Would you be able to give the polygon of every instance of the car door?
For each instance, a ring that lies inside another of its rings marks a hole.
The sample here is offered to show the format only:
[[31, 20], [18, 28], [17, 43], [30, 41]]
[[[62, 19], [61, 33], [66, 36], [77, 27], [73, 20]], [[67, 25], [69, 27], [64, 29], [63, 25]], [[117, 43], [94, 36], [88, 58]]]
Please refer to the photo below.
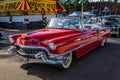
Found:
[[82, 31], [82, 36], [81, 37], [82, 41], [81, 39], [82, 44], [80, 48], [76, 51], [77, 53], [77, 55], [78, 57], [84, 54], [93, 48], [97, 46], [98, 32], [97, 30], [93, 30], [89, 29], [90, 30], [86, 30]]

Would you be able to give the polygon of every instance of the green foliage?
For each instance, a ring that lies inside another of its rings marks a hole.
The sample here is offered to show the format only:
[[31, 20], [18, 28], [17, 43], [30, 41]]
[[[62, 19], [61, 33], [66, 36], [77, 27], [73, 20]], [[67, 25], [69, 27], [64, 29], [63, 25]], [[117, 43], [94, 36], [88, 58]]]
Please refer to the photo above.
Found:
[[81, 5], [79, 4], [74, 4], [74, 10], [76, 11], [80, 11], [81, 9]]
[[86, 0], [84, 1], [84, 5], [83, 6], [85, 10], [88, 6], [89, 4], [89, 2], [90, 1]]
[[[59, 0], [57, 1], [61, 2], [64, 7], [65, 7], [68, 12], [72, 10], [70, 9], [80, 11], [81, 9], [81, 3], [78, 2], [81, 0], [65, 0], [67, 1], [63, 0]], [[87, 8], [89, 4], [89, 0], [83, 0], [83, 3], [84, 5], [83, 6], [85, 10]]]

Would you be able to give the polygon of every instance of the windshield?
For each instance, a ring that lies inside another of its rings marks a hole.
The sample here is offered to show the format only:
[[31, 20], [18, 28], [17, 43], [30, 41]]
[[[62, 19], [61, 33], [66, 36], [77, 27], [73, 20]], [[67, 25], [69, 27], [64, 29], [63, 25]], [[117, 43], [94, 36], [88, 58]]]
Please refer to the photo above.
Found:
[[79, 26], [79, 20], [70, 19], [58, 18], [52, 18], [49, 22], [47, 26], [47, 28], [70, 28], [74, 26]]
[[93, 24], [98, 23], [98, 21], [99, 19], [95, 17], [91, 18], [87, 21], [87, 24]]

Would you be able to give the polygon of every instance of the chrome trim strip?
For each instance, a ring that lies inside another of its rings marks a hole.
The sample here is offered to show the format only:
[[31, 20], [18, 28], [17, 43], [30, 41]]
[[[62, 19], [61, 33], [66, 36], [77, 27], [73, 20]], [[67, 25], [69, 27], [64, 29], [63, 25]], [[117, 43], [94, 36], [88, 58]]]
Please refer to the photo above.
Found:
[[60, 60], [57, 61], [49, 60], [42, 61], [42, 59], [28, 59], [30, 60], [26, 63], [43, 63], [56, 65], [54, 64], [60, 64], [64, 61]]
[[81, 45], [73, 49], [66, 52], [62, 54], [59, 54], [59, 56], [63, 56], [71, 52], [83, 47], [92, 43], [98, 41], [98, 39], [97, 39], [95, 40], [94, 40], [86, 44]]

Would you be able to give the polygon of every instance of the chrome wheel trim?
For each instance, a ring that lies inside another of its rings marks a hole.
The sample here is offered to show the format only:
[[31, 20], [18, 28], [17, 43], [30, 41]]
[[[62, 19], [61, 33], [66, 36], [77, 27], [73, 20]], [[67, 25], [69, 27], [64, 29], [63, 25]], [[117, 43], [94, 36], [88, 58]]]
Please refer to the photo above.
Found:
[[101, 44], [101, 46], [104, 46], [106, 41], [106, 39], [104, 39]]
[[65, 69], [69, 68], [72, 62], [72, 52], [68, 54], [63, 57], [63, 61], [62, 64], [61, 64], [64, 69]]

